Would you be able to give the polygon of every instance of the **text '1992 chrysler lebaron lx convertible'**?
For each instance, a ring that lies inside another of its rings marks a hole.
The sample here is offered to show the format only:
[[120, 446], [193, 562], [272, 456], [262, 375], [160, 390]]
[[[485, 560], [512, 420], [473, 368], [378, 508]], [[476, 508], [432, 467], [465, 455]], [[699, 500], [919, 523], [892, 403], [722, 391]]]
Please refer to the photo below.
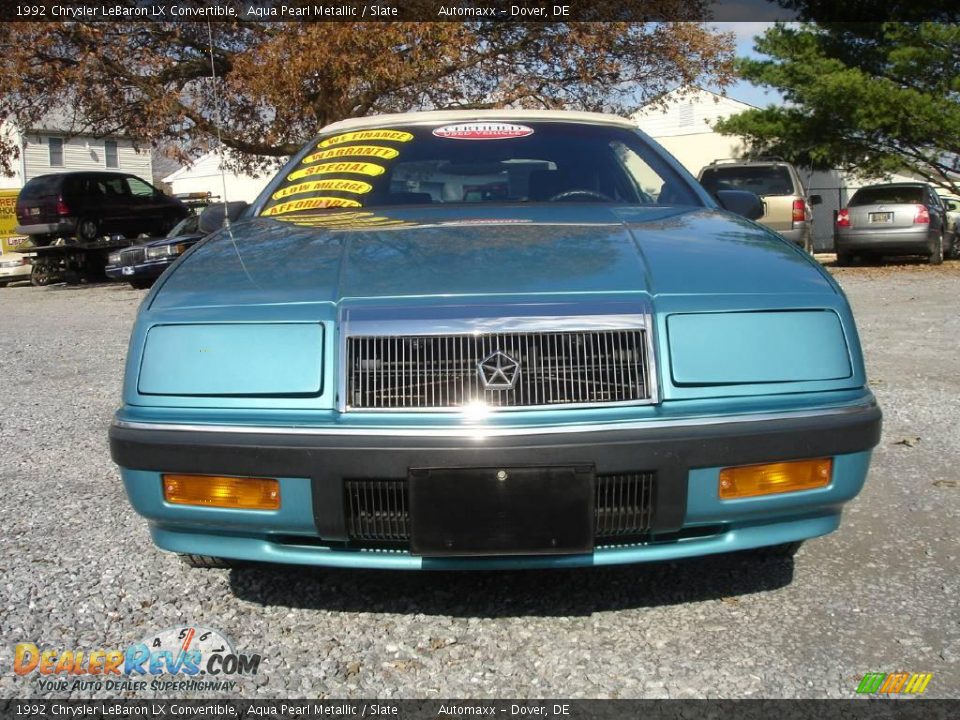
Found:
[[679, 164], [626, 120], [598, 114], [533, 111], [455, 111], [372, 117], [333, 124], [289, 162], [243, 215], [191, 248], [161, 277], [141, 307], [129, 346], [123, 401], [110, 430], [111, 448], [133, 507], [148, 520], [154, 543], [199, 565], [253, 561], [364, 568], [419, 569], [561, 567], [643, 562], [774, 546], [780, 553], [838, 528], [842, 506], [861, 491], [882, 418], [868, 387], [854, 320], [844, 294], [815, 261], [774, 233], [729, 210], [757, 216], [757, 196], [733, 189], [708, 195]]

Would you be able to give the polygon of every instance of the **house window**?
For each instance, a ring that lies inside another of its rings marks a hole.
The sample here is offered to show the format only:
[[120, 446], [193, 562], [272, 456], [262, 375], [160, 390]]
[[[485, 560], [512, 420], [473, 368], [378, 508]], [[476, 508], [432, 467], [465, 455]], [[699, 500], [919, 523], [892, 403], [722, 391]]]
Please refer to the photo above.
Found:
[[64, 163], [63, 150], [63, 138], [48, 137], [49, 155], [49, 163], [51, 167], [63, 167]]
[[117, 141], [111, 140], [105, 140], [105, 166], [108, 168], [119, 168], [118, 151], [118, 145]]

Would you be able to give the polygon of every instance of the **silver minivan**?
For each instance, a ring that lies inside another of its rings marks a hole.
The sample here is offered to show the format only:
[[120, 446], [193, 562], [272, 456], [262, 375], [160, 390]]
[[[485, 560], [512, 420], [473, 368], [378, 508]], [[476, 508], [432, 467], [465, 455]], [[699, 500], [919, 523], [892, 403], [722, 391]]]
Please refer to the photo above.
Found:
[[909, 182], [866, 186], [857, 190], [846, 206], [838, 212], [836, 223], [836, 248], [838, 265], [849, 265], [855, 256], [920, 255], [927, 257], [931, 265], [943, 263], [945, 245], [946, 211], [940, 198], [932, 186], [922, 182]]

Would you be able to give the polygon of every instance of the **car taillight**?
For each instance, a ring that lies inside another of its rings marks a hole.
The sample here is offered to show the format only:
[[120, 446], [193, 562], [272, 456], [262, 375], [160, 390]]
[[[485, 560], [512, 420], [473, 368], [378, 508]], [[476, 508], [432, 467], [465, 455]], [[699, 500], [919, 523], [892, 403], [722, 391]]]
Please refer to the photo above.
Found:
[[62, 197], [59, 197], [57, 201], [56, 210], [58, 215], [65, 216], [70, 214], [70, 210], [68, 205], [64, 201]]
[[846, 208], [841, 208], [838, 213], [836, 223], [838, 227], [850, 227], [851, 223], [850, 224], [849, 210]]
[[802, 199], [797, 199], [793, 201], [792, 208], [792, 218], [793, 222], [804, 222], [806, 219], [806, 202]]
[[926, 206], [919, 204], [916, 207], [916, 213], [914, 219], [914, 224], [930, 224], [930, 219], [929, 212]]

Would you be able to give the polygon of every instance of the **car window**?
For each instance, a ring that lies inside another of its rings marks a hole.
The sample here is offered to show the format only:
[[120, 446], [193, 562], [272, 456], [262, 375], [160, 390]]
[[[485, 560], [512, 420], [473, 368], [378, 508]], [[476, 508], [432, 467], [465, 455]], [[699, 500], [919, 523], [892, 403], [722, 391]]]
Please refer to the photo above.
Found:
[[110, 176], [97, 179], [96, 183], [99, 191], [107, 200], [128, 197], [130, 192], [126, 182], [122, 176], [110, 177]]
[[874, 187], [862, 188], [856, 191], [849, 201], [849, 206], [855, 206], [885, 204], [914, 204], [921, 203], [923, 199], [923, 188], [918, 186], [880, 186]]
[[957, 211], [960, 207], [960, 202], [952, 199], [946, 198], [941, 198], [945, 208], [949, 211]]
[[191, 215], [176, 224], [167, 234], [167, 237], [172, 238], [177, 237], [181, 235], [190, 234], [198, 232], [199, 219], [199, 215]]
[[31, 180], [25, 185], [19, 195], [19, 199], [31, 199], [49, 196], [58, 194], [61, 186], [62, 176], [51, 175], [37, 177]]
[[131, 194], [135, 197], [152, 197], [155, 193], [155, 189], [150, 185], [136, 177], [127, 177], [126, 181], [130, 189]]
[[795, 194], [795, 188], [788, 168], [783, 166], [732, 166], [730, 167], [708, 167], [702, 171], [700, 182], [709, 192], [714, 193], [718, 190], [731, 189], [746, 190], [761, 196], [791, 195]]
[[319, 138], [295, 165], [285, 168], [282, 180], [267, 196], [259, 214], [269, 216], [336, 207], [378, 207], [415, 204], [452, 204], [560, 202], [612, 202], [620, 204], [703, 205], [695, 191], [637, 132], [624, 128], [576, 123], [518, 122], [454, 123], [410, 126], [343, 132]]

